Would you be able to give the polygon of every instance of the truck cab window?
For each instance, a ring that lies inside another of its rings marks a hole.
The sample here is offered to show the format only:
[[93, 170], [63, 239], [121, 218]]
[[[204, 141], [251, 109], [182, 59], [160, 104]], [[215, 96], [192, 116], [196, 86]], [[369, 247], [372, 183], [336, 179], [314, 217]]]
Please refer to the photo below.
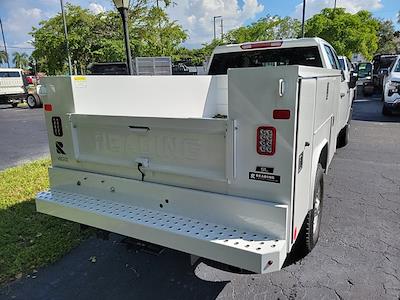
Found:
[[313, 47], [282, 48], [276, 49], [268, 49], [223, 53], [215, 54], [212, 60], [209, 72], [209, 75], [220, 75], [227, 74], [227, 69], [232, 68], [261, 67], [266, 66], [298, 65], [317, 67], [322, 67], [322, 62], [317, 46]]
[[325, 50], [326, 52], [330, 63], [333, 69], [340, 69], [339, 63], [337, 58], [333, 51], [329, 46], [325, 45], [324, 44]]

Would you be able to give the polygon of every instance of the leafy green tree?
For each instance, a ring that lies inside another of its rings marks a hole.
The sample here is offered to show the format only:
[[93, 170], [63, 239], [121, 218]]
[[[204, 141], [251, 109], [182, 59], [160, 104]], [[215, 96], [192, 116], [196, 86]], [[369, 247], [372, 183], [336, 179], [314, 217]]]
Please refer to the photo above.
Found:
[[282, 18], [278, 16], [269, 16], [269, 15], [263, 18], [262, 18], [248, 26], [243, 26], [233, 30], [229, 31], [226, 35], [226, 40], [230, 43], [239, 43], [255, 41], [268, 40], [291, 38], [295, 38], [299, 36], [301, 29], [301, 23], [296, 19], [291, 18], [287, 17]]
[[15, 64], [16, 68], [21, 68], [23, 69], [27, 67], [29, 62], [28, 59], [28, 55], [25, 53], [14, 52], [13, 55], [13, 63]]
[[306, 37], [320, 37], [331, 43], [339, 55], [345, 55], [349, 57], [354, 53], [360, 53], [367, 59], [371, 59], [378, 48], [378, 39], [379, 21], [373, 18], [371, 13], [364, 10], [354, 14], [348, 13], [342, 8], [338, 8], [335, 10], [326, 8], [321, 11], [321, 13], [315, 15], [306, 22]]
[[393, 22], [390, 20], [382, 20], [379, 25], [378, 36], [379, 40], [378, 41], [378, 48], [377, 53], [385, 54], [396, 53], [396, 52], [398, 45], [397, 46], [398, 41], [396, 39], [395, 34], [395, 30]]
[[189, 65], [197, 65], [197, 66], [201, 65], [210, 58], [212, 52], [216, 47], [227, 43], [219, 39], [215, 39], [208, 43], [203, 44], [201, 48], [195, 49], [188, 49], [183, 47], [178, 49], [172, 56], [174, 61], [178, 61], [182, 60], [187, 61]]
[[0, 64], [7, 63], [8, 59], [8, 55], [7, 55], [6, 51], [2, 50], [0, 52]]
[[254, 41], [291, 38], [295, 38], [298, 37], [301, 31], [301, 24], [298, 20], [288, 17], [271, 16], [267, 15], [267, 16], [247, 26], [243, 26], [230, 31], [224, 36], [224, 40], [218, 39], [213, 40], [209, 43], [204, 43], [200, 49], [191, 49], [181, 48], [172, 56], [176, 60], [186, 60], [195, 65], [200, 65], [205, 61], [209, 59], [215, 47], [225, 44], [249, 42]]
[[[68, 29], [68, 37], [71, 59], [77, 65], [78, 73], [84, 73], [88, 64], [92, 62], [112, 62], [125, 60], [125, 50], [121, 19], [117, 11], [110, 11], [95, 15], [88, 10], [67, 3], [66, 8], [66, 17]], [[170, 21], [167, 14], [160, 6], [156, 7], [149, 5], [149, 0], [137, 0], [131, 5], [128, 22], [131, 46], [133, 56], [166, 55], [171, 55], [175, 53], [180, 43], [184, 41], [187, 36], [181, 26], [174, 22]], [[41, 22], [37, 28], [33, 28], [31, 34], [34, 39], [33, 45], [35, 49], [32, 55], [36, 59], [39, 70], [52, 74], [66, 73], [67, 69], [67, 58], [65, 40], [63, 30], [62, 16], [58, 14], [57, 16]], [[166, 0], [165, 5], [170, 3]]]

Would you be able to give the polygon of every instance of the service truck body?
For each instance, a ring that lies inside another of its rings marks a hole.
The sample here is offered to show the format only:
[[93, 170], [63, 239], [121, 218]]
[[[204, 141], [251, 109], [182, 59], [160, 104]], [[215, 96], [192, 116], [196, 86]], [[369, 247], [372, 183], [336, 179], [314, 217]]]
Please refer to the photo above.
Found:
[[46, 92], [42, 95], [48, 131], [52, 165], [49, 171], [51, 189], [37, 194], [37, 211], [175, 249], [256, 272], [263, 273], [279, 270], [297, 237], [308, 212], [313, 209], [314, 187], [317, 170], [322, 164], [326, 171], [336, 149], [337, 137], [345, 125], [339, 122], [348, 112], [340, 107], [341, 72], [337, 70], [303, 66], [266, 67], [229, 69], [226, 75], [184, 76], [81, 76], [44, 78]]

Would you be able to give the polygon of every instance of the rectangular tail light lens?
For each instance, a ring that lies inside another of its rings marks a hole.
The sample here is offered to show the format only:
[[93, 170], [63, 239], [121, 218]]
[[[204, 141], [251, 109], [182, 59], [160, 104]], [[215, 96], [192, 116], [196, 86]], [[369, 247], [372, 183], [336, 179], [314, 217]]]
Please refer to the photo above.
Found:
[[269, 48], [281, 47], [283, 42], [281, 41], [273, 41], [271, 42], [259, 42], [242, 44], [240, 47], [244, 50], [250, 49], [254, 49]]
[[276, 130], [274, 127], [268, 126], [261, 126], [257, 128], [257, 146], [256, 144], [257, 153], [261, 155], [274, 155], [276, 146]]
[[276, 119], [290, 119], [290, 110], [274, 110], [273, 113], [273, 118]]

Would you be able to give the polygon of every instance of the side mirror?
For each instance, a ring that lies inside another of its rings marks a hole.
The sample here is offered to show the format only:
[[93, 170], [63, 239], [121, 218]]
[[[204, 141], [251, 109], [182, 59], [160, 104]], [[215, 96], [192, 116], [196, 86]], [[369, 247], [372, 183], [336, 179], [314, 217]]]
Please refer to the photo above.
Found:
[[344, 70], [342, 68], [341, 72], [341, 76], [342, 82], [346, 80], [346, 78]]
[[383, 74], [385, 76], [389, 75], [388, 74], [388, 69], [384, 68], [386, 69], [383, 69], [380, 71], [382, 75]]
[[355, 88], [356, 86], [356, 85], [358, 78], [358, 74], [354, 72], [352, 72], [350, 76], [349, 88]]

